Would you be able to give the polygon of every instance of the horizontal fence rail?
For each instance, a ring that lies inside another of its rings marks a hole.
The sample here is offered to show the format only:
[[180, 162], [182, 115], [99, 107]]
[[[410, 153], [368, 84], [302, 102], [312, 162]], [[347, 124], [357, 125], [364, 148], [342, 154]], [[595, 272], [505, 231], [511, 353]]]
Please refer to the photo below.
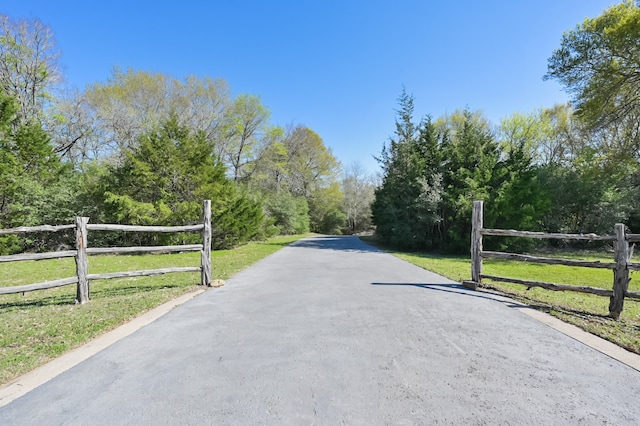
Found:
[[[19, 293], [41, 290], [76, 284], [77, 288], [76, 302], [82, 304], [89, 301], [89, 282], [93, 280], [160, 275], [181, 272], [201, 272], [201, 285], [211, 286], [212, 277], [211, 264], [211, 207], [210, 200], [206, 200], [203, 204], [203, 223], [199, 224], [182, 226], [147, 226], [108, 224], [89, 224], [86, 217], [76, 217], [76, 224], [55, 226], [45, 225], [0, 230], [0, 235], [6, 235], [36, 232], [57, 232], [69, 229], [75, 229], [76, 235], [76, 249], [72, 250], [41, 253], [27, 253], [5, 256], [0, 256], [0, 263], [5, 262], [52, 259], [74, 257], [76, 264], [76, 276], [52, 281], [18, 286], [0, 287], [0, 295]], [[96, 274], [88, 274], [88, 255], [97, 254], [116, 254], [150, 252], [188, 252], [201, 251], [201, 267], [180, 267]], [[200, 231], [202, 239], [202, 244], [191, 244], [163, 246], [116, 247], [88, 248], [88, 231], [147, 232], [175, 233]]]
[[110, 231], [133, 232], [146, 232], [169, 233], [199, 231], [204, 229], [204, 224], [181, 226], [142, 226], [130, 225], [108, 224], [87, 224], [87, 230], [94, 231]]
[[72, 224], [70, 225], [59, 225], [57, 226], [45, 225], [29, 227], [22, 227], [7, 229], [0, 229], [0, 235], [19, 234], [23, 233], [42, 232], [58, 232], [62, 230], [69, 229], [73, 229], [77, 226]]
[[553, 233], [549, 233], [526, 231], [507, 230], [495, 229], [482, 229], [481, 231], [482, 235], [495, 236], [500, 236], [521, 237], [541, 239], [558, 239], [575, 240], [598, 241], [616, 241], [616, 236], [601, 236], [594, 234], [573, 234]]
[[[471, 249], [471, 281], [462, 281], [465, 286], [474, 289], [485, 279], [500, 282], [506, 282], [524, 285], [530, 288], [539, 287], [555, 291], [569, 291], [593, 294], [601, 296], [610, 297], [609, 314], [612, 318], [618, 319], [623, 309], [624, 298], [640, 299], [640, 293], [627, 291], [630, 279], [629, 270], [640, 271], [640, 264], [635, 264], [630, 262], [631, 252], [629, 248], [630, 243], [640, 242], [640, 234], [626, 234], [624, 224], [616, 224], [614, 228], [615, 235], [549, 233], [526, 231], [494, 229], [483, 228], [483, 201], [475, 201], [473, 205], [472, 220]], [[482, 273], [483, 258], [511, 260], [534, 263], [608, 269], [613, 271], [613, 286], [612, 290], [586, 286], [580, 286], [560, 284], [488, 275]], [[554, 258], [483, 250], [483, 236], [494, 236], [548, 239], [581, 240], [586, 241], [613, 241], [615, 251], [614, 262], [608, 262]]]

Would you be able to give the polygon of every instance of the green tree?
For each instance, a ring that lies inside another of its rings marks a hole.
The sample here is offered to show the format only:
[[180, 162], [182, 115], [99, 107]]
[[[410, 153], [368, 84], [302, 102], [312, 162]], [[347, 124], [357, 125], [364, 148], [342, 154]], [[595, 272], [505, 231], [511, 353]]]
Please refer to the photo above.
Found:
[[[45, 223], [52, 224], [67, 223], [73, 216], [64, 205], [71, 200], [64, 195], [70, 195], [70, 189], [72, 171], [63, 167], [54, 151], [47, 134], [35, 118], [27, 122], [21, 122], [17, 103], [14, 98], [4, 95], [0, 91], [0, 227], [34, 226]], [[11, 237], [0, 238], [0, 252], [7, 253], [32, 248], [33, 240]]]
[[261, 205], [253, 200], [232, 182], [227, 179], [225, 167], [212, 152], [211, 145], [202, 131], [195, 132], [178, 122], [175, 116], [163, 123], [161, 127], [142, 136], [136, 145], [125, 152], [125, 159], [121, 165], [112, 168], [112, 173], [106, 176], [108, 185], [96, 187], [106, 190], [103, 204], [106, 215], [117, 222], [133, 224], [183, 224], [187, 222], [196, 223], [200, 221], [202, 201], [209, 198], [212, 202], [213, 245], [218, 248], [229, 247], [249, 240], [261, 232], [264, 218]]
[[442, 194], [441, 176], [438, 169], [439, 161], [437, 134], [428, 116], [418, 125], [413, 122], [414, 98], [404, 90], [399, 99], [400, 108], [397, 113], [395, 136], [383, 148], [382, 155], [378, 159], [383, 171], [382, 185], [375, 191], [375, 199], [371, 207], [373, 222], [376, 226], [376, 234], [384, 241], [395, 246], [411, 249], [431, 248], [437, 235], [436, 229], [441, 219], [438, 210]]
[[548, 72], [544, 78], [558, 80], [572, 94], [578, 115], [593, 127], [602, 128], [614, 123], [627, 122], [631, 128], [635, 129], [635, 143], [639, 142], [637, 131], [640, 118], [640, 95], [638, 91], [640, 84], [640, 8], [631, 0], [625, 0], [619, 4], [612, 6], [595, 18], [588, 18], [574, 29], [564, 33], [560, 48], [554, 51], [548, 62]]
[[223, 157], [231, 171], [234, 182], [248, 177], [250, 171], [256, 168], [256, 163], [268, 146], [277, 136], [270, 133], [268, 128], [270, 112], [261, 102], [259, 97], [244, 94], [237, 97], [226, 113], [225, 122], [225, 135]]
[[470, 240], [472, 204], [474, 200], [484, 200], [489, 204], [494, 198], [501, 174], [500, 151], [498, 143], [495, 139], [488, 121], [480, 112], [474, 112], [467, 109], [457, 112], [439, 122], [438, 127], [441, 139], [442, 161], [441, 166], [443, 181], [442, 227], [449, 249], [459, 251], [468, 250]]
[[212, 146], [217, 154], [221, 156], [221, 149], [225, 112], [228, 107], [230, 98], [227, 83], [220, 79], [188, 77], [182, 81], [161, 73], [154, 73], [129, 69], [124, 71], [116, 66], [107, 82], [97, 82], [88, 86], [84, 92], [64, 100], [57, 108], [58, 118], [56, 135], [59, 135], [58, 146], [70, 148], [75, 143], [81, 152], [96, 153], [102, 158], [109, 155], [120, 156], [127, 148], [132, 147], [139, 141], [141, 136], [158, 128], [174, 114], [181, 123], [196, 131], [201, 131], [207, 140], [215, 142]]

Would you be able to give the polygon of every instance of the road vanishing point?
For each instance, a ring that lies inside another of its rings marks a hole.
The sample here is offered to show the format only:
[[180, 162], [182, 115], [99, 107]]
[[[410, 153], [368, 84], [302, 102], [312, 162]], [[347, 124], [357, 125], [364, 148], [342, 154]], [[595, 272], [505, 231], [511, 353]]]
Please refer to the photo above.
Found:
[[640, 425], [640, 371], [529, 316], [522, 305], [491, 293], [465, 289], [461, 285], [377, 250], [354, 237], [314, 236], [288, 246], [228, 280], [224, 287], [209, 290], [197, 296], [0, 408], [0, 425], [466, 425]]

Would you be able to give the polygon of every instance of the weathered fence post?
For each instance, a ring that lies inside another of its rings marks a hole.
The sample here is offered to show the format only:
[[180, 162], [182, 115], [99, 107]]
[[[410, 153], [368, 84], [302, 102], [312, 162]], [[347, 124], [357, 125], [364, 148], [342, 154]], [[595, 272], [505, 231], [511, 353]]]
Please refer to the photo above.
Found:
[[211, 200], [205, 200], [203, 206], [203, 219], [204, 227], [202, 231], [202, 236], [203, 248], [201, 252], [201, 285], [211, 286], [212, 282], [211, 248], [211, 236], [212, 232], [211, 227]]
[[615, 319], [618, 319], [623, 309], [625, 295], [628, 289], [629, 279], [630, 278], [628, 266], [629, 254], [629, 244], [626, 239], [625, 230], [625, 225], [619, 223], [615, 225], [615, 232], [616, 240], [614, 246], [616, 267], [614, 272], [613, 295], [610, 300], [609, 311], [609, 316]]
[[75, 258], [77, 279], [78, 277], [76, 303], [83, 304], [87, 303], [89, 300], [88, 264], [87, 248], [88, 240], [87, 235], [88, 231], [87, 229], [88, 217], [76, 217], [76, 250], [77, 252]]
[[474, 290], [481, 281], [482, 265], [482, 259], [481, 254], [483, 247], [481, 231], [483, 227], [483, 201], [474, 201], [473, 205], [472, 220], [471, 247], [471, 280], [474, 284], [471, 286]]

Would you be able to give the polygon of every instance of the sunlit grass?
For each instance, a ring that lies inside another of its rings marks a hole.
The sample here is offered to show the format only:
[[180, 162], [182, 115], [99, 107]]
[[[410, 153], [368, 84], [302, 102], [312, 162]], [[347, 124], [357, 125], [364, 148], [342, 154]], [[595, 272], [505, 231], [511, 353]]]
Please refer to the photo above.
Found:
[[[91, 301], [85, 305], [74, 305], [76, 285], [21, 294], [0, 295], [0, 383], [5, 383], [80, 345], [97, 336], [122, 324], [159, 305], [186, 293], [199, 290], [200, 273], [174, 273], [160, 276], [91, 281]], [[89, 256], [89, 273], [100, 273], [173, 267], [200, 266], [200, 253], [162, 254]], [[213, 278], [226, 280], [235, 273], [297, 240], [302, 236], [275, 237], [265, 242], [251, 243], [232, 250], [220, 250], [212, 252]], [[75, 264], [72, 258], [2, 263], [0, 287], [28, 284], [75, 276]]]

